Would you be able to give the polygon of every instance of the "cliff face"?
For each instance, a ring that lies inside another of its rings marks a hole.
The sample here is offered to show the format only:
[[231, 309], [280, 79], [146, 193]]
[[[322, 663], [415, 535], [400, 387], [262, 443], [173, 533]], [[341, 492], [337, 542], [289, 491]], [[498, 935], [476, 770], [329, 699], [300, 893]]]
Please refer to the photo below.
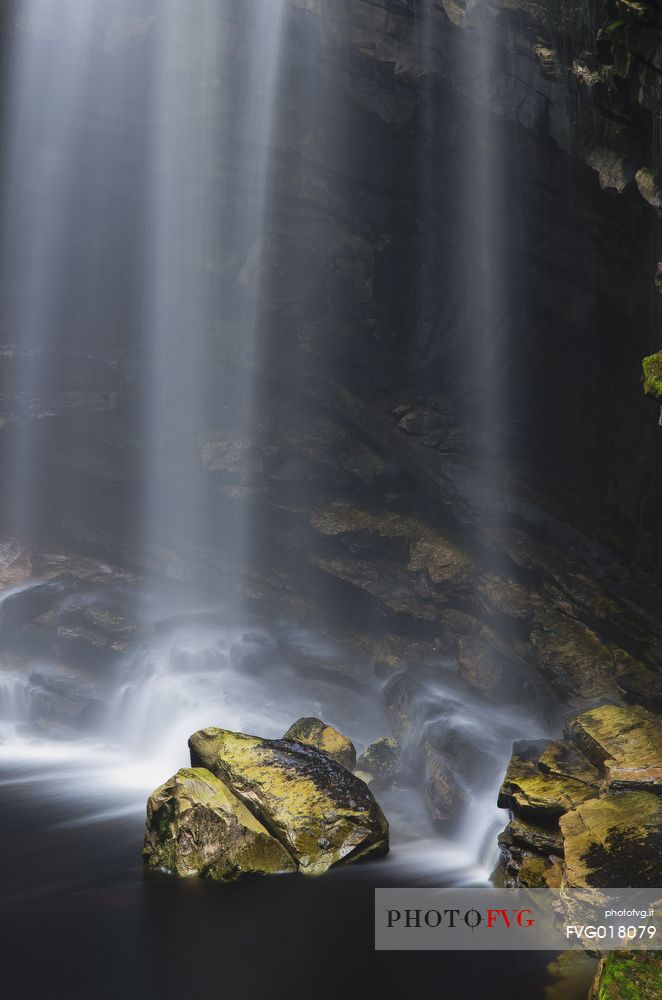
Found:
[[[248, 293], [267, 262], [265, 366], [270, 378], [298, 368], [301, 388], [327, 405], [340, 384], [370, 407], [398, 409], [401, 447], [424, 440], [427, 451], [466, 455], [477, 443], [481, 388], [475, 377], [477, 347], [466, 333], [484, 321], [473, 303], [498, 257], [501, 295], [486, 341], [497, 345], [498, 363], [485, 359], [501, 406], [499, 432], [511, 458], [529, 480], [553, 472], [582, 484], [626, 519], [639, 555], [651, 569], [658, 561], [660, 479], [655, 458], [660, 443], [651, 406], [639, 398], [640, 358], [658, 347], [656, 129], [659, 100], [658, 14], [652, 6], [621, 3], [503, 3], [467, 12], [460, 2], [294, 0], [287, 14], [286, 53], [279, 78], [280, 121], [275, 131], [268, 221], [249, 246], [227, 246], [205, 266], [223, 292], [223, 318], [209, 340], [222, 365], [232, 353], [232, 297]], [[133, 422], [145, 390], [139, 303], [145, 218], [151, 195], [145, 184], [151, 109], [145, 65], [160, 30], [158, 7], [145, 3], [113, 6], [97, 26], [98, 59], [109, 71], [120, 56], [133, 67], [120, 121], [92, 102], [80, 122], [80, 217], [102, 217], [95, 232], [78, 227], [73, 250], [77, 317], [61, 319], [53, 348], [90, 351], [114, 362], [116, 378], [96, 361], [93, 375], [71, 373], [83, 361], [70, 353], [46, 388], [57, 423], [67, 423], [59, 450], [89, 454], [85, 475], [130, 483], [136, 462]], [[241, 56], [259, 28], [259, 4], [223, 4], [228, 47], [212, 130], [218, 145], [219, 219], [230, 201], [247, 207], [256, 196], [250, 176], [238, 176], [231, 146], [242, 134], [231, 80], [241, 79]], [[477, 196], [487, 184], [487, 199], [499, 207], [491, 222], [491, 263], [466, 250], [481, 239]], [[47, 46], [57, 43], [58, 23], [24, 25], [19, 6], [6, 3], [5, 32], [40, 31]], [[84, 380], [91, 396], [77, 401], [94, 418], [80, 423], [53, 398]], [[12, 302], [30, 289], [3, 288], [4, 341], [12, 348]], [[479, 130], [481, 170], [466, 158]], [[356, 425], [356, 412], [335, 398], [342, 419]], [[13, 354], [4, 353], [3, 366], [10, 387]], [[3, 422], [12, 416], [10, 392], [3, 399]], [[207, 66], [211, 86], [219, 67]]]
[[[537, 663], [543, 688], [578, 707], [601, 695], [655, 699], [659, 623], [649, 609], [656, 598], [662, 476], [654, 406], [640, 394], [640, 358], [657, 347], [655, 144], [658, 86], [656, 13], [628, 4], [505, 3], [467, 12], [459, 2], [295, 0], [287, 8], [264, 222], [242, 243], [220, 242], [212, 259], [194, 262], [220, 304], [211, 328], [181, 335], [201, 338], [209, 365], [203, 393], [208, 400], [194, 426], [187, 426], [189, 386], [173, 397], [172, 420], [160, 430], [159, 446], [171, 490], [190, 477], [219, 521], [248, 505], [256, 541], [251, 592], [292, 603], [331, 586], [387, 616], [387, 632], [426, 631], [422, 662], [438, 644], [454, 656], [477, 691], [493, 695], [486, 650], [498, 648], [503, 690], [533, 690], [520, 682], [529, 661]], [[120, 119], [90, 98], [78, 125], [77, 225], [68, 231], [71, 277], [54, 324], [53, 346], [21, 360], [39, 373], [36, 399], [17, 392], [11, 373], [23, 348], [12, 341], [12, 311], [31, 291], [21, 280], [2, 289], [3, 323], [1, 449], [30, 448], [43, 477], [30, 516], [45, 534], [135, 559], [135, 490], [144, 452], [140, 421], [154, 372], [141, 330], [145, 226], [152, 194], [147, 180], [153, 117], [146, 66], [162, 27], [159, 4], [114, 4], [94, 28], [100, 72], [112, 73], [120, 56], [129, 69]], [[222, 4], [223, 64], [196, 65], [215, 96], [208, 126], [214, 155], [204, 169], [218, 184], [210, 225], [248, 209], [259, 195], [256, 178], [237, 168], [237, 145], [259, 140], [246, 134], [237, 98], [243, 55], [260, 34], [260, 3]], [[245, 402], [215, 391], [221, 373], [253, 365], [258, 403], [251, 435], [239, 441], [232, 429], [231, 411]], [[245, 357], [237, 302], [249, 295], [260, 296], [262, 333], [256, 358]], [[53, 20], [26, 26], [16, 6], [6, 4], [4, 43], [38, 29], [46, 53], [63, 28]], [[190, 436], [190, 460], [184, 469], [168, 463], [169, 442], [179, 433]], [[486, 283], [493, 288], [491, 312], [480, 297]], [[223, 565], [211, 541], [205, 564]], [[495, 448], [494, 463], [483, 461], [486, 446]], [[185, 552], [187, 538], [166, 541]]]

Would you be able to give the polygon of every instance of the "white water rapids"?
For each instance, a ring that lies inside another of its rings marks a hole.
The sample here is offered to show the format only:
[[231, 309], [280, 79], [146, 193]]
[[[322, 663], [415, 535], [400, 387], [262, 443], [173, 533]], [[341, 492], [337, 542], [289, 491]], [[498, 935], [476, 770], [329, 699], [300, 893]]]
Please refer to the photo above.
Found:
[[[38, 721], [41, 689], [26, 673], [12, 668], [0, 672], [0, 763], [5, 783], [34, 783], [41, 796], [75, 803], [75, 822], [99, 822], [113, 816], [143, 816], [146, 796], [188, 760], [187, 739], [197, 729], [213, 725], [277, 739], [298, 717], [316, 715], [351, 736], [359, 753], [374, 739], [389, 733], [389, 724], [382, 711], [378, 680], [358, 689], [322, 669], [315, 677], [300, 673], [287, 655], [294, 649], [315, 657], [323, 667], [331, 648], [314, 633], [279, 622], [274, 630], [251, 623], [209, 622], [201, 615], [152, 631], [121, 661], [95, 733], [77, 737], [69, 732], [53, 734]], [[513, 739], [541, 735], [533, 722], [528, 728], [520, 714], [493, 708], [459, 692], [453, 673], [441, 671], [428, 690], [446, 726], [458, 731], [492, 762], [494, 779], [470, 794], [463, 822], [452, 836], [442, 837], [431, 825], [417, 780], [403, 780], [378, 795], [391, 824], [392, 850], [388, 864], [400, 876], [419, 881], [455, 878], [463, 882], [486, 880], [497, 859], [496, 834], [505, 825], [506, 814], [496, 807], [498, 777], [505, 770]], [[438, 721], [433, 713], [424, 724]]]

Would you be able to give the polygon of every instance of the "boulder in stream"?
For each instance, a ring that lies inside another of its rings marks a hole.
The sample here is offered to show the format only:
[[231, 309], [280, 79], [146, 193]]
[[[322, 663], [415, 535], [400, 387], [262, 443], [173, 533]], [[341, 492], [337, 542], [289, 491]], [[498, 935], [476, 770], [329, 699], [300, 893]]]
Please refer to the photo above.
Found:
[[401, 764], [401, 748], [397, 740], [387, 737], [383, 737], [370, 744], [359, 758], [357, 764], [357, 771], [363, 779], [371, 783], [375, 782], [386, 783], [393, 779], [399, 772]]
[[211, 727], [197, 732], [189, 740], [192, 766], [207, 768], [225, 784], [264, 825], [296, 861], [300, 871], [309, 874], [321, 874], [335, 864], [384, 855], [388, 850], [388, 823], [366, 784], [343, 767], [327, 753], [315, 747], [289, 740], [271, 740]]
[[248, 873], [262, 874], [295, 871], [296, 865], [289, 853], [267, 830], [225, 784], [204, 768], [190, 768], [181, 770], [156, 790], [148, 799], [144, 857], [149, 866], [182, 877], [197, 875], [228, 882]]

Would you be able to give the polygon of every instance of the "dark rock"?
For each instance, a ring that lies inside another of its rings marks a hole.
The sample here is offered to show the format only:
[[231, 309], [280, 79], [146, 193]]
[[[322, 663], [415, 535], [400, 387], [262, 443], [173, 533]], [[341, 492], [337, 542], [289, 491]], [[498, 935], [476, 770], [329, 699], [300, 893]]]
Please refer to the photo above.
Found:
[[73, 575], [64, 573], [45, 583], [38, 584], [20, 591], [5, 598], [0, 608], [0, 632], [5, 633], [22, 627], [35, 619], [53, 607], [63, 597], [74, 592], [78, 586], [78, 581]]
[[459, 825], [468, 801], [467, 796], [448, 761], [438, 752], [429, 746], [424, 749], [424, 759], [425, 763], [424, 774], [426, 789], [426, 803], [433, 822], [442, 830], [447, 831]]
[[626, 697], [628, 701], [642, 706], [655, 713], [662, 713], [662, 675], [659, 671], [648, 669], [640, 664], [634, 664], [617, 676], [616, 683], [619, 689]]
[[401, 764], [401, 755], [400, 746], [396, 739], [383, 737], [370, 744], [356, 762], [356, 771], [367, 783], [381, 785], [389, 782], [398, 774]]
[[519, 818], [514, 818], [510, 823], [507, 829], [514, 842], [524, 845], [540, 853], [561, 856], [563, 852], [563, 843], [561, 834], [558, 829], [544, 827], [524, 821]]

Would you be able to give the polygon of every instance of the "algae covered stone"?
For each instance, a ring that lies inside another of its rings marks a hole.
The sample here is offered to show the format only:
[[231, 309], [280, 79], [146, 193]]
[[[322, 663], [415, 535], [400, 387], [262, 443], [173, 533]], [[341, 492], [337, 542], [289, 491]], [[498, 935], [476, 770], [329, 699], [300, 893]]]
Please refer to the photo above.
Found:
[[538, 852], [545, 854], [563, 855], [563, 842], [561, 834], [558, 828], [548, 828], [527, 822], [519, 818], [514, 818], [506, 828], [515, 842]]
[[662, 995], [662, 959], [659, 952], [637, 951], [617, 951], [609, 953], [601, 960], [589, 1000], [658, 1000]]
[[370, 744], [359, 758], [357, 764], [358, 770], [369, 775], [371, 780], [378, 779], [382, 782], [390, 780], [399, 772], [401, 753], [399, 742], [393, 738], [383, 737]]
[[156, 790], [148, 799], [144, 857], [149, 866], [182, 877], [201, 875], [223, 881], [231, 881], [244, 874], [254, 873], [265, 874], [296, 870], [296, 865], [287, 851], [220, 780], [204, 768], [190, 768], [181, 770]]
[[654, 398], [662, 400], [662, 350], [652, 355], [645, 357], [642, 362], [643, 376], [643, 390], [645, 394]]
[[647, 792], [637, 791], [610, 794], [584, 802], [561, 818], [559, 824], [563, 838], [566, 867], [566, 882], [569, 887], [627, 887], [634, 880], [637, 887], [654, 887], [662, 884], [662, 797]]
[[639, 706], [624, 707], [613, 705], [606, 705], [581, 714], [567, 725], [568, 733], [583, 752], [604, 774], [606, 787], [611, 790], [643, 789], [662, 793], [662, 719]]
[[581, 754], [578, 750], [564, 741], [519, 741], [514, 744], [512, 757], [499, 793], [498, 805], [503, 808], [509, 808], [517, 815], [533, 822], [545, 825], [554, 824], [562, 814], [582, 802], [595, 796], [598, 792], [597, 771]]
[[271, 740], [215, 728], [208, 728], [195, 733], [189, 740], [192, 765], [208, 768], [236, 794], [295, 858], [301, 872], [318, 875], [337, 863], [384, 855], [388, 850], [388, 824], [380, 808], [365, 783], [345, 769], [326, 753], [314, 747], [288, 740]]
[[315, 747], [328, 753], [340, 764], [349, 770], [353, 770], [356, 765], [356, 751], [352, 742], [337, 730], [316, 717], [306, 717], [298, 720], [291, 726], [283, 736], [283, 740], [292, 740]]

